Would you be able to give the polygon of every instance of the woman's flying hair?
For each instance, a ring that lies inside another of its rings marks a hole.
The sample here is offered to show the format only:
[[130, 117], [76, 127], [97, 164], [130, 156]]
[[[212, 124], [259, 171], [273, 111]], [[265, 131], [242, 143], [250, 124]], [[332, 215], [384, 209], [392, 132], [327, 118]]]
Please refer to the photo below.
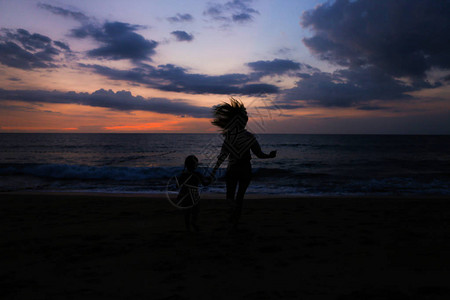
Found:
[[234, 129], [239, 128], [239, 129], [244, 128], [248, 120], [247, 110], [242, 102], [230, 96], [230, 103], [224, 102], [220, 104], [213, 107], [213, 111], [214, 119], [211, 123], [216, 126], [220, 128], [224, 131], [234, 128]]

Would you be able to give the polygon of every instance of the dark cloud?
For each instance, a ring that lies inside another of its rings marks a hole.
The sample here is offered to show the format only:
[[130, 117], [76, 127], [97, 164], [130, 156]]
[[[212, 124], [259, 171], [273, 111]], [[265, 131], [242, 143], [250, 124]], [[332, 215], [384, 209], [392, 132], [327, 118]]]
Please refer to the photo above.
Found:
[[206, 117], [210, 117], [211, 112], [211, 108], [194, 106], [182, 100], [171, 100], [163, 98], [144, 98], [140, 96], [134, 96], [128, 91], [120, 91], [114, 92], [111, 90], [100, 89], [92, 93], [85, 93], [50, 91], [38, 90], [8, 90], [0, 89], [0, 100], [13, 100], [31, 103], [50, 103], [77, 104], [90, 106], [107, 108], [122, 111], [148, 111], [167, 114], [178, 115], [187, 115], [200, 118]]
[[20, 81], [21, 81], [21, 79], [16, 77], [9, 77], [8, 80], [13, 81], [17, 81], [15, 82]]
[[175, 36], [178, 41], [188, 41], [188, 42], [193, 40], [194, 39], [193, 35], [186, 33], [188, 32], [182, 31], [174, 31], [170, 33]]
[[184, 14], [177, 13], [175, 16], [167, 18], [168, 21], [174, 23], [186, 22], [190, 22], [194, 20], [193, 16], [188, 13]]
[[[71, 36], [79, 39], [92, 38], [102, 46], [86, 52], [89, 57], [114, 60], [129, 59], [135, 62], [146, 60], [151, 62], [151, 56], [155, 54], [155, 49], [158, 44], [156, 41], [146, 39], [135, 31], [146, 28], [143, 26], [120, 22], [106, 22], [100, 25], [95, 20], [80, 12], [67, 9], [46, 4], [39, 4], [38, 6], [55, 14], [72, 18], [80, 22], [81, 26], [71, 30]], [[64, 43], [58, 42], [57, 46], [63, 49], [66, 45]], [[179, 19], [188, 18], [186, 15], [179, 15]]]
[[60, 48], [62, 49], [70, 52], [71, 51], [69, 45], [60, 41], [54, 41], [54, 44]]
[[26, 50], [45, 49], [51, 43], [51, 39], [48, 37], [37, 33], [31, 34], [26, 30], [22, 29], [18, 29], [15, 32], [6, 30], [6, 37], [10, 40], [15, 40], [21, 43]]
[[311, 74], [305, 73], [297, 73], [297, 77], [304, 79], [312, 77], [311, 76]]
[[378, 68], [371, 67], [369, 68], [356, 68], [352, 69], [338, 70], [332, 73], [321, 72], [317, 72], [297, 82], [295, 87], [285, 91], [284, 100], [288, 104], [299, 100], [303, 100], [316, 105], [331, 107], [346, 107], [358, 105], [373, 100], [383, 100], [388, 101], [402, 99], [413, 99], [406, 93], [426, 88], [430, 88], [437, 87], [423, 81], [406, 83], [390, 76]]
[[264, 76], [270, 76], [287, 74], [292, 75], [299, 76], [297, 72], [301, 70], [305, 72], [319, 71], [318, 69], [314, 68], [309, 65], [285, 59], [275, 59], [271, 61], [258, 61], [247, 63], [247, 65], [254, 71], [253, 76], [256, 78], [260, 78]]
[[390, 107], [374, 105], [364, 105], [357, 108], [360, 110], [370, 111], [379, 110], [386, 110], [391, 109]]
[[224, 4], [216, 3], [209, 3], [207, 9], [202, 13], [206, 16], [213, 20], [217, 21], [226, 22], [245, 23], [253, 21], [253, 16], [259, 14], [258, 11], [250, 7], [252, 0], [232, 0], [234, 1], [229, 1]]
[[[259, 84], [248, 84], [241, 87], [238, 91], [239, 92], [233, 92], [236, 93], [246, 95], [257, 95], [270, 94], [274, 94], [279, 92], [279, 88], [276, 86], [270, 84], [266, 84], [263, 83]], [[226, 94], [230, 94], [232, 93], [228, 93]]]
[[136, 33], [135, 31], [143, 28], [142, 26], [119, 22], [106, 22], [101, 26], [97, 26], [93, 24], [85, 24], [78, 28], [72, 30], [72, 36], [78, 38], [83, 38], [90, 37], [104, 46], [88, 51], [88, 56], [93, 57], [111, 59], [113, 60], [128, 59], [135, 61], [150, 60], [150, 57], [155, 54], [155, 49], [158, 44], [156, 41], [146, 39], [141, 35]]
[[374, 66], [393, 76], [399, 77], [404, 76], [412, 78], [424, 78], [427, 71], [434, 67], [446, 69], [450, 68], [450, 41], [448, 33], [450, 29], [450, 2], [446, 0], [394, 0], [360, 0], [356, 1], [344, 0], [338, 0], [332, 3], [328, 2], [318, 6], [314, 9], [303, 14], [301, 23], [303, 27], [309, 28], [315, 33], [312, 37], [304, 39], [305, 45], [322, 59], [345, 67]]
[[247, 63], [247, 65], [255, 71], [257, 72], [261, 72], [267, 74], [277, 74], [279, 75], [292, 70], [300, 70], [302, 64], [289, 60], [275, 59], [271, 61], [262, 61], [262, 60], [254, 62]]
[[80, 12], [70, 10], [59, 7], [53, 6], [52, 5], [39, 3], [38, 6], [39, 7], [43, 9], [47, 10], [53, 13], [53, 14], [60, 15], [66, 17], [70, 17], [78, 21], [83, 22], [87, 21], [90, 19], [86, 15]]
[[[6, 29], [2, 29], [0, 36], [0, 63], [4, 65], [21, 69], [27, 70], [35, 68], [49, 68], [56, 67], [56, 63], [58, 59], [59, 54], [65, 52], [70, 52], [71, 51], [60, 47], [60, 42], [53, 42], [49, 37], [36, 33], [31, 34], [27, 31], [23, 29], [12, 30]], [[54, 47], [54, 45], [59, 46], [60, 50]]]
[[241, 14], [236, 14], [232, 15], [232, 20], [235, 22], [241, 23], [245, 23], [251, 21], [252, 21], [252, 15], [251, 15], [247, 13], [239, 13]]
[[286, 116], [282, 112], [283, 109], [291, 110], [292, 109], [305, 108], [306, 106], [302, 104], [272, 104], [274, 105], [270, 105], [258, 107], [258, 109], [259, 109], [278, 110], [279, 112], [279, 116], [283, 115]]
[[442, 69], [450, 69], [450, 41], [447, 36], [450, 25], [450, 1], [400, 0], [396, 1], [384, 0], [375, 1], [367, 0], [338, 0], [323, 4], [303, 14], [301, 23], [303, 27], [311, 29], [314, 35], [303, 40], [305, 45], [321, 59], [332, 63], [344, 68], [331, 73], [317, 71], [297, 73], [300, 79], [294, 88], [285, 91], [284, 100], [288, 105], [302, 100], [314, 105], [345, 107], [353, 106], [362, 110], [372, 110], [391, 109], [387, 106], [370, 104], [372, 100], [393, 101], [413, 99], [409, 93], [427, 88], [435, 88], [442, 85], [438, 82], [432, 84], [427, 81], [427, 72], [433, 68]]
[[33, 53], [26, 51], [16, 44], [12, 42], [7, 42], [5, 43], [0, 43], [0, 63], [7, 66], [17, 68], [23, 69], [42, 68], [46, 68], [51, 66], [48, 63], [40, 61], [37, 57], [35, 57]]
[[130, 70], [120, 70], [98, 65], [82, 65], [80, 66], [89, 68], [102, 75], [114, 80], [123, 80], [131, 82], [143, 84], [149, 87], [165, 91], [190, 93], [197, 94], [231, 94], [254, 95], [259, 95], [279, 92], [276, 86], [268, 84], [259, 84], [251, 83], [252, 76], [241, 74], [230, 74], [215, 76], [188, 73], [186, 69], [171, 64], [161, 65], [157, 67], [141, 64], [141, 66]]

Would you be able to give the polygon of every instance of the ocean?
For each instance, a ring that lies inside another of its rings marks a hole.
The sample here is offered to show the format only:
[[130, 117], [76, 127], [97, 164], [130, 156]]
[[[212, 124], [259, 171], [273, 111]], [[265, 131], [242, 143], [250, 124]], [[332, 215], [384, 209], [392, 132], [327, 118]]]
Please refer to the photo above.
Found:
[[[450, 195], [450, 136], [398, 135], [315, 135], [293, 134], [258, 134], [257, 138], [264, 152], [278, 151], [276, 159], [252, 159], [253, 178], [247, 193], [260, 194], [285, 194], [310, 196], [373, 195]], [[182, 172], [185, 156], [195, 154], [200, 160], [199, 170], [207, 174], [214, 164], [222, 143], [221, 134], [102, 134], [52, 133], [1, 133], [0, 138], [0, 191], [45, 191], [131, 193], [157, 193], [174, 192], [174, 177]], [[201, 193], [224, 193], [225, 187], [224, 177], [226, 166], [226, 161], [220, 169], [215, 183], [201, 189]]]

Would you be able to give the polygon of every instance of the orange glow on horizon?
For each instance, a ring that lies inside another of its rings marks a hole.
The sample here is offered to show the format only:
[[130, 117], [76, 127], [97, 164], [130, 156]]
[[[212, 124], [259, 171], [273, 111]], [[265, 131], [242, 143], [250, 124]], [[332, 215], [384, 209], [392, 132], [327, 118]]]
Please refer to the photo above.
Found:
[[132, 131], [153, 130], [160, 130], [169, 131], [180, 130], [184, 128], [176, 121], [168, 121], [166, 122], [155, 122], [133, 125], [126, 125], [110, 126], [104, 127], [105, 130], [124, 131]]

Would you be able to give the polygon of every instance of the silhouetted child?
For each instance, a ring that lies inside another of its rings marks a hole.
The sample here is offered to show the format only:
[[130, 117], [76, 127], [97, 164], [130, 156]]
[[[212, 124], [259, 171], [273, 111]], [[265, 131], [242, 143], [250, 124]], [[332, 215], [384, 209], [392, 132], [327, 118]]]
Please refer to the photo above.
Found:
[[209, 178], [204, 176], [196, 170], [198, 165], [198, 161], [197, 157], [193, 155], [189, 155], [185, 160], [185, 164], [184, 169], [181, 175], [179, 176], [178, 181], [180, 188], [179, 193], [177, 197], [177, 203], [181, 203], [179, 205], [185, 209], [185, 214], [184, 212], [186, 229], [190, 232], [191, 224], [195, 231], [200, 231], [197, 224], [199, 211], [199, 205], [200, 195], [198, 190], [200, 184], [205, 185], [205, 186], [210, 184], [212, 180]]

